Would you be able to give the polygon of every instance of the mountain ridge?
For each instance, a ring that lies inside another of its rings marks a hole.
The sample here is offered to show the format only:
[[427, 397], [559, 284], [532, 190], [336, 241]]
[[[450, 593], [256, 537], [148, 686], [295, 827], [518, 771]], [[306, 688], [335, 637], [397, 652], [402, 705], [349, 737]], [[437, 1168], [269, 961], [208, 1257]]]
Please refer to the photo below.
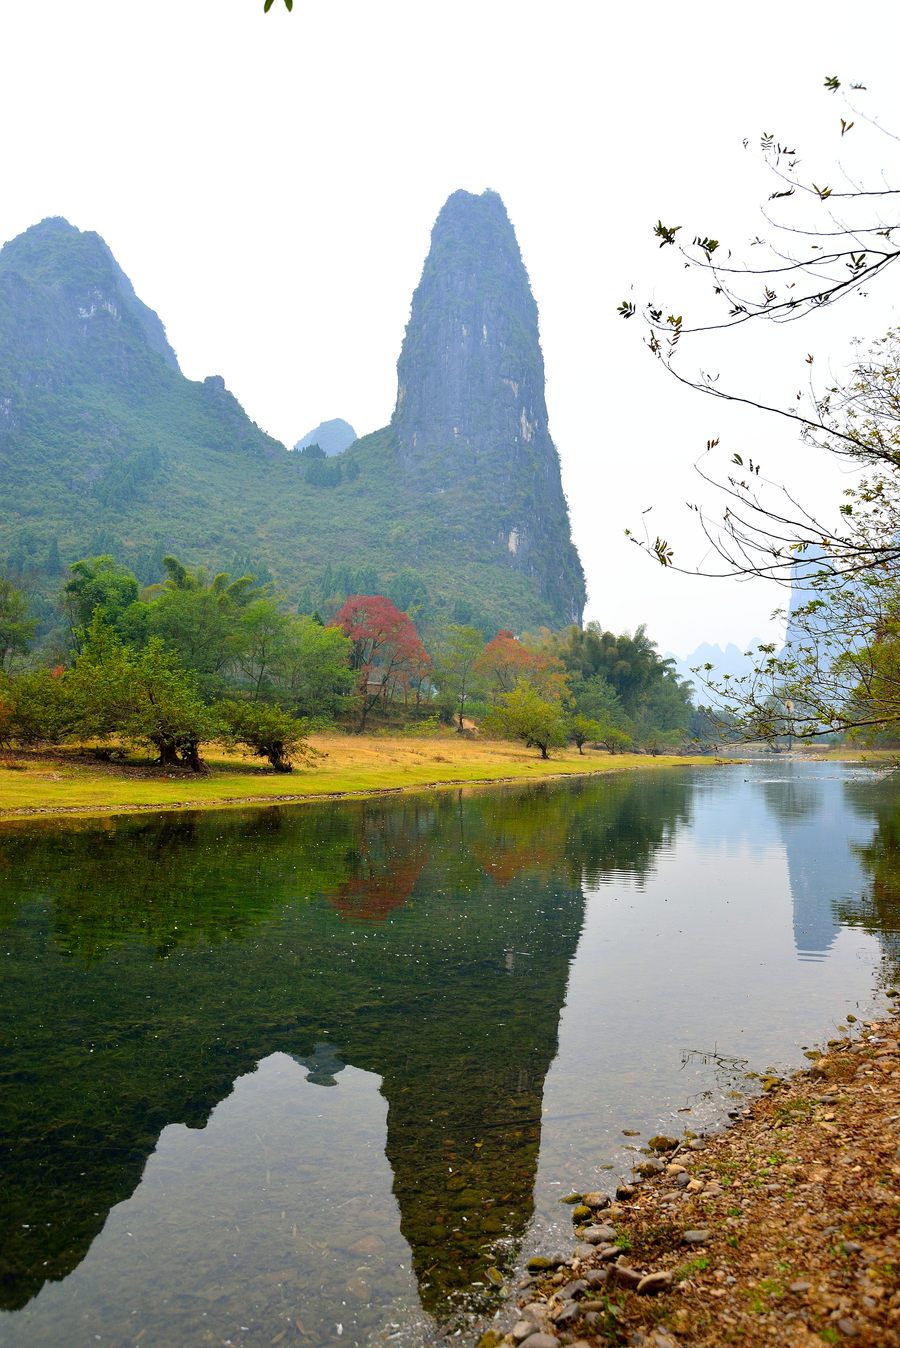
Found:
[[[532, 453], [550, 464], [539, 484], [518, 481], [508, 466], [522, 450], [503, 432], [495, 405], [504, 390], [492, 387], [486, 400], [463, 387], [465, 372], [447, 367], [447, 383], [469, 400], [467, 443], [476, 449], [465, 473], [449, 484], [421, 463], [411, 472], [405, 448], [410, 419], [361, 438], [317, 469], [253, 424], [219, 375], [193, 382], [182, 375], [160, 317], [140, 299], [101, 236], [51, 216], [0, 249], [0, 494], [6, 506], [0, 521], [0, 570], [29, 583], [39, 611], [59, 584], [60, 561], [110, 551], [135, 569], [142, 581], [156, 580], [165, 551], [222, 569], [251, 569], [275, 582], [297, 608], [335, 607], [349, 591], [379, 589], [423, 619], [478, 621], [486, 630], [580, 621], [585, 582], [570, 535], [556, 452], [548, 435]], [[534, 320], [512, 361], [539, 364], [543, 400], [542, 368], [534, 305], [511, 225], [499, 202], [507, 235], [501, 247], [521, 268], [506, 296], [496, 293], [496, 258], [476, 228], [484, 199], [454, 193], [456, 263], [448, 271], [450, 290], [460, 281], [459, 257], [467, 257], [465, 286], [512, 329], [525, 309]], [[423, 369], [444, 357], [433, 349], [451, 316], [424, 328], [414, 299], [401, 362], [408, 387], [428, 384]], [[423, 431], [433, 427], [447, 390], [422, 412]], [[441, 259], [429, 255], [422, 278], [441, 279]], [[443, 463], [454, 446], [433, 444], [432, 451]], [[492, 349], [488, 364], [498, 373], [498, 352]], [[414, 354], [418, 330], [420, 369]]]

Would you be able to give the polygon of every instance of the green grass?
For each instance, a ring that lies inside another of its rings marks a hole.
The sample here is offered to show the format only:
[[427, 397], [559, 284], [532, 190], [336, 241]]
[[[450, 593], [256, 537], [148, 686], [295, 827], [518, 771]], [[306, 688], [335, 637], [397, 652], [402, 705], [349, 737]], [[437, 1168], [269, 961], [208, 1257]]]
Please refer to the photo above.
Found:
[[611, 755], [602, 752], [580, 755], [574, 750], [562, 752], [545, 761], [533, 750], [501, 741], [379, 735], [375, 737], [334, 734], [314, 737], [312, 743], [320, 756], [310, 765], [299, 765], [292, 774], [275, 774], [247, 760], [221, 751], [209, 754], [206, 774], [167, 772], [137, 761], [120, 767], [97, 763], [71, 752], [43, 756], [9, 755], [0, 760], [0, 818], [35, 814], [102, 813], [134, 810], [209, 807], [269, 800], [302, 800], [430, 787], [511, 781], [540, 781], [554, 777], [625, 772], [697, 765], [698, 760], [671, 756]]

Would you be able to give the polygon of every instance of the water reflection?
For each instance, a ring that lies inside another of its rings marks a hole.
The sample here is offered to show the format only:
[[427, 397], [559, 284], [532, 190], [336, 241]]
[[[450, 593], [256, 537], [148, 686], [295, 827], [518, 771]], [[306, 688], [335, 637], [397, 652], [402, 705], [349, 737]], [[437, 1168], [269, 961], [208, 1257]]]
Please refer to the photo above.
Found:
[[780, 770], [780, 778], [763, 782], [762, 791], [777, 826], [787, 859], [793, 904], [794, 942], [801, 960], [824, 960], [842, 928], [839, 907], [860, 891], [863, 883], [863, 869], [856, 847], [872, 836], [871, 812], [848, 821], [844, 778], [831, 764], [817, 765], [787, 763]]
[[884, 952], [883, 982], [896, 986], [900, 979], [900, 804], [896, 775], [892, 773], [858, 777], [846, 784], [846, 799], [863, 820], [875, 818], [878, 828], [867, 840], [854, 848], [855, 855], [866, 875], [866, 883], [859, 897], [841, 904], [838, 911], [842, 923], [862, 929], [878, 937]]
[[558, 1017], [583, 918], [582, 871], [629, 868], [644, 875], [662, 838], [689, 816], [688, 779], [670, 774], [646, 780], [624, 778], [562, 792], [549, 787], [502, 793], [434, 796], [353, 806], [170, 816], [15, 834], [4, 839], [0, 910], [8, 952], [2, 999], [15, 1037], [3, 1071], [3, 1108], [14, 1147], [0, 1198], [3, 1306], [23, 1307], [48, 1279], [64, 1279], [84, 1257], [112, 1207], [132, 1193], [163, 1126], [176, 1121], [201, 1129], [237, 1079], [275, 1051], [289, 1054], [315, 1085], [339, 1087], [346, 1064], [378, 1075], [388, 1106], [386, 1153], [423, 1304], [437, 1313], [452, 1290], [489, 1282], [488, 1269], [510, 1267], [532, 1210], [544, 1078], [556, 1050]]
[[[585, 1111], [584, 1148], [596, 1159], [600, 1127], [621, 1132], [623, 1101], [655, 1118], [670, 1082], [658, 1049], [664, 1042], [677, 1080], [684, 1043], [705, 1048], [710, 1006], [736, 1040], [753, 986], [760, 1044], [787, 1016], [783, 954], [776, 999], [761, 980], [786, 859], [798, 951], [830, 949], [841, 922], [895, 941], [900, 824], [888, 786], [846, 784], [786, 766], [779, 782], [746, 783], [744, 769], [622, 777], [498, 792], [442, 793], [346, 805], [178, 815], [6, 832], [0, 842], [1, 1013], [13, 1032], [0, 1071], [4, 1133], [13, 1140], [0, 1183], [0, 1294], [2, 1343], [89, 1342], [96, 1331], [127, 1338], [129, 1308], [150, 1297], [155, 1343], [221, 1340], [248, 1324], [264, 1343], [300, 1318], [310, 1343], [334, 1342], [339, 1307], [342, 1344], [371, 1343], [395, 1309], [415, 1301], [441, 1319], [460, 1293], [488, 1303], [529, 1235], [537, 1170], [572, 1144], [572, 1126], [541, 1140], [547, 1075], [557, 1055], [561, 1008], [584, 1039], [559, 1081], [558, 1112]], [[739, 855], [697, 856], [703, 830], [712, 839], [741, 834], [773, 892], [765, 910], [734, 881]], [[583, 940], [586, 893], [605, 902]], [[127, 1243], [141, 1221], [146, 1235], [140, 1261]], [[742, 932], [735, 979], [727, 933]], [[582, 939], [573, 1003], [570, 968]]]

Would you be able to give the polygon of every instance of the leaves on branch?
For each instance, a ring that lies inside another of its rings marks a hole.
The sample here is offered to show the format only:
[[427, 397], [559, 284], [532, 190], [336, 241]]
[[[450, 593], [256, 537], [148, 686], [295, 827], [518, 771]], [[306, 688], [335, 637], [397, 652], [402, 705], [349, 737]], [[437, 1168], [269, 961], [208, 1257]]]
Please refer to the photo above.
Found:
[[841, 134], [842, 138], [855, 124], [854, 121], [847, 122], [842, 117], [841, 122]]
[[654, 229], [654, 236], [661, 240], [660, 246], [661, 248], [667, 245], [674, 245], [676, 233], [680, 230], [681, 226], [669, 227], [658, 221]]
[[824, 85], [825, 88], [832, 92], [836, 92], [841, 86], [841, 82], [837, 76], [829, 76], [825, 78]]
[[[264, 0], [264, 13], [268, 13], [273, 4], [273, 0]], [[288, 12], [291, 12], [293, 8], [293, 0], [284, 0], [285, 6]]]
[[629, 300], [623, 300], [617, 307], [617, 311], [622, 317], [627, 318], [634, 316], [636, 309], [634, 303]]
[[672, 565], [674, 556], [672, 549], [664, 539], [657, 537], [653, 545], [653, 551], [660, 564], [664, 567]]

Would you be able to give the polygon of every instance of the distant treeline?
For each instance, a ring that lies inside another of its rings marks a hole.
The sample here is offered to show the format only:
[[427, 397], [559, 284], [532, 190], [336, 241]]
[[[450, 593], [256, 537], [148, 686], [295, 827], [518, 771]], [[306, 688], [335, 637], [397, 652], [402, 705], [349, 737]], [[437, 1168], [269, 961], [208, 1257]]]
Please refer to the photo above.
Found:
[[658, 653], [642, 626], [632, 635], [615, 635], [594, 624], [518, 636], [505, 629], [489, 637], [473, 622], [453, 622], [429, 631], [427, 649], [415, 622], [418, 592], [413, 574], [390, 595], [377, 592], [376, 573], [327, 571], [324, 579], [332, 589], [355, 588], [331, 613], [292, 611], [265, 577], [189, 568], [171, 554], [161, 558], [162, 579], [144, 588], [133, 571], [105, 553], [68, 566], [59, 594], [57, 621], [37, 644], [40, 619], [30, 612], [26, 596], [8, 579], [0, 579], [0, 746], [94, 742], [100, 753], [115, 754], [127, 745], [150, 747], [161, 765], [201, 768], [201, 745], [213, 741], [242, 746], [282, 771], [307, 754], [310, 728], [338, 724], [362, 730], [374, 722], [395, 726], [443, 723], [525, 741], [544, 755], [567, 743], [600, 745], [612, 752], [633, 748], [657, 752], [715, 738], [721, 732], [708, 714], [691, 707], [691, 688]]

